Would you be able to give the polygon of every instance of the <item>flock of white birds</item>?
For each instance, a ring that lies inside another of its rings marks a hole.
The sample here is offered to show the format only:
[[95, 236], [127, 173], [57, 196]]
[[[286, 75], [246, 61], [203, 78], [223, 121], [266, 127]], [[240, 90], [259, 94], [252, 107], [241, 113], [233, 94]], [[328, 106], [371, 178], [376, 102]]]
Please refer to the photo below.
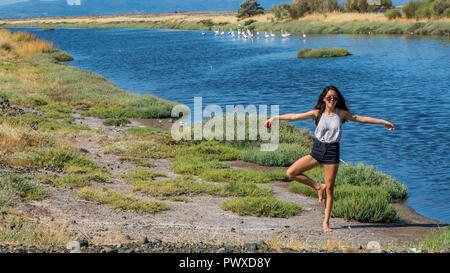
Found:
[[[253, 32], [248, 29], [248, 27], [245, 31], [242, 27], [241, 29], [239, 24], [239, 27], [236, 32], [230, 29], [231, 30], [227, 32], [227, 35], [232, 37], [233, 39], [237, 38], [241, 38], [245, 40], [249, 39], [253, 39], [255, 36], [259, 38], [261, 33], [259, 32]], [[214, 30], [214, 36], [217, 37], [225, 36], [226, 35], [224, 30], [218, 29], [219, 30]], [[267, 39], [276, 37], [276, 34], [273, 34], [272, 31], [270, 33], [266, 32], [264, 32], [264, 37]], [[286, 31], [281, 30], [281, 37], [284, 38], [288, 38], [293, 35], [291, 34]], [[207, 33], [203, 31], [201, 35], [206, 37]], [[303, 39], [306, 39], [306, 35], [307, 34], [303, 33]]]

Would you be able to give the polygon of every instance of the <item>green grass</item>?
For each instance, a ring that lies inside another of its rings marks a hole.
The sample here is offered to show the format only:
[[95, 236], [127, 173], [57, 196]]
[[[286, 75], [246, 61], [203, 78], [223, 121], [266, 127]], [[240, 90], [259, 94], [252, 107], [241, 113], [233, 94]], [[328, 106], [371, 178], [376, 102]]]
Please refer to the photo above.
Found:
[[92, 169], [98, 168], [95, 163], [84, 156], [79, 155], [73, 151], [67, 149], [57, 148], [43, 148], [41, 149], [29, 154], [28, 158], [34, 166], [39, 167], [52, 167], [61, 169], [65, 167], [70, 166], [86, 167]]
[[[349, 163], [347, 164], [340, 164], [338, 172], [335, 182], [336, 185], [344, 185], [346, 184], [364, 186], [378, 186], [386, 190], [390, 195], [394, 199], [402, 200], [406, 199], [407, 195], [407, 187], [399, 182], [388, 175], [377, 170], [371, 166], [367, 166], [361, 163], [354, 165]], [[324, 175], [317, 179], [320, 183], [324, 183]]]
[[242, 151], [238, 149], [222, 144], [218, 141], [202, 141], [201, 143], [193, 145], [188, 146], [182, 149], [179, 153], [188, 154], [194, 156], [200, 156], [206, 159], [211, 160], [236, 160], [241, 157]]
[[2, 220], [0, 224], [0, 241], [3, 244], [18, 244], [27, 246], [31, 246], [31, 245], [43, 247], [52, 246], [64, 246], [69, 240], [69, 236], [61, 231], [59, 230], [55, 230], [47, 226], [37, 223], [35, 220], [26, 218], [20, 215], [18, 216], [14, 213], [8, 213]]
[[230, 168], [229, 164], [222, 162], [218, 160], [208, 160], [203, 157], [199, 156], [181, 155], [183, 156], [178, 156], [173, 159], [169, 169], [173, 170], [176, 174], [185, 174], [198, 175], [206, 170], [211, 169], [219, 169]]
[[288, 218], [297, 214], [303, 211], [302, 207], [296, 204], [288, 202], [278, 200], [272, 197], [245, 197], [243, 198], [238, 198], [225, 201], [221, 204], [221, 208], [227, 211], [231, 211], [239, 215], [244, 216], [250, 215], [251, 216], [258, 216], [271, 217]]
[[154, 132], [168, 132], [168, 130], [158, 128], [148, 127], [143, 127], [135, 126], [126, 130], [125, 133], [126, 135], [141, 136], [151, 135]]
[[269, 188], [249, 183], [231, 182], [224, 185], [219, 185], [203, 182], [196, 182], [192, 177], [186, 176], [182, 176], [175, 179], [155, 180], [149, 180], [145, 181], [141, 180], [134, 181], [133, 191], [139, 191], [152, 196], [174, 196], [190, 194], [191, 195], [199, 195], [228, 196], [270, 196], [273, 191]]
[[412, 243], [407, 247], [420, 249], [422, 250], [426, 250], [430, 252], [436, 252], [447, 249], [450, 249], [450, 226], [447, 226], [447, 228], [444, 227], [439, 229], [439, 231], [437, 231], [430, 235], [422, 237], [417, 243]]
[[14, 207], [19, 204], [25, 201], [32, 200], [38, 200], [42, 199], [46, 197], [46, 193], [42, 185], [33, 180], [30, 176], [14, 174], [8, 174], [0, 176], [0, 207]]
[[109, 118], [103, 121], [103, 124], [109, 126], [123, 126], [127, 124], [129, 124], [132, 122], [128, 119], [123, 117], [116, 117], [114, 118]]
[[355, 186], [351, 185], [341, 185], [343, 186], [336, 187], [334, 193], [335, 200], [332, 211], [331, 216], [343, 218], [347, 220], [355, 220], [360, 222], [379, 223], [377, 222], [390, 223], [396, 221], [398, 217], [397, 213], [390, 203], [391, 199], [389, 193], [380, 187]]
[[91, 201], [103, 204], [107, 204], [116, 209], [129, 210], [138, 212], [151, 213], [155, 213], [163, 211], [171, 209], [165, 204], [161, 202], [157, 201], [144, 201], [138, 200], [131, 196], [125, 195], [119, 192], [105, 188], [98, 190], [86, 188], [82, 188], [78, 193], [78, 198], [84, 200]]
[[326, 47], [322, 48], [316, 49], [311, 49], [309, 48], [300, 50], [297, 54], [297, 58], [325, 58], [338, 57], [342, 57], [352, 55], [349, 51], [343, 48], [331, 48]]
[[294, 181], [290, 183], [288, 190], [290, 192], [303, 195], [305, 196], [314, 197], [318, 198], [318, 194], [316, 190], [309, 186], [308, 186], [296, 181]]
[[133, 172], [125, 174], [122, 175], [122, 177], [126, 183], [128, 183], [132, 184], [136, 181], [141, 180], [145, 181], [150, 179], [152, 180], [156, 177], [167, 177], [167, 173], [159, 172], [145, 168], [141, 167], [137, 167]]
[[281, 143], [275, 151], [262, 151], [258, 148], [248, 149], [243, 152], [241, 158], [244, 161], [256, 163], [260, 165], [267, 166], [289, 166], [291, 165], [300, 158], [310, 153], [310, 147], [306, 147], [302, 145], [296, 144]]

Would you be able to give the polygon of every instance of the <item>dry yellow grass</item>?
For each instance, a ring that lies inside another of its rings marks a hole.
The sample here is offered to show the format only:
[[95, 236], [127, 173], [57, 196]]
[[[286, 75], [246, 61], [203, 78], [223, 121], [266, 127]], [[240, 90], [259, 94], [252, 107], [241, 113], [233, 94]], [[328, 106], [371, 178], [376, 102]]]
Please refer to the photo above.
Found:
[[[59, 23], [63, 22], [70, 23], [99, 23], [122, 22], [144, 22], [165, 21], [170, 22], [186, 20], [191, 21], [211, 20], [215, 23], [224, 22], [238, 24], [249, 19], [255, 20], [258, 22], [269, 22], [274, 19], [273, 14], [264, 14], [244, 19], [239, 21], [235, 15], [226, 15], [208, 16], [199, 14], [183, 13], [177, 14], [160, 14], [138, 15], [95, 16], [47, 18], [18, 19], [10, 20], [0, 20], [0, 23], [6, 23], [10, 24], [19, 23]], [[307, 20], [333, 23], [348, 22], [389, 22], [388, 18], [382, 13], [353, 13], [332, 12], [324, 14], [318, 13], [310, 14], [296, 20]], [[392, 21], [407, 23], [417, 22], [416, 19], [399, 18]], [[420, 19], [419, 21], [424, 22], [433, 21], [433, 19]], [[450, 18], [441, 18], [440, 21], [450, 22]]]
[[48, 53], [53, 51], [53, 42], [43, 41], [45, 40], [34, 40], [36, 41], [25, 42], [19, 45], [15, 50], [19, 57], [25, 57], [33, 54], [40, 53]]
[[3, 30], [3, 28], [0, 32], [0, 47], [3, 47], [3, 45], [8, 44], [10, 49], [4, 48], [0, 48], [0, 54], [5, 57], [12, 57], [16, 55], [21, 58], [23, 58], [36, 53], [46, 53], [54, 51], [53, 42], [37, 39], [35, 34], [31, 34], [26, 32], [18, 32], [12, 33], [8, 30]]
[[[326, 22], [330, 23], [353, 22], [389, 22], [390, 20], [382, 13], [350, 13], [334, 12], [324, 14], [318, 13], [310, 14], [297, 20], [304, 20]], [[400, 18], [393, 20], [390, 22], [412, 23], [420, 21], [421, 22], [426, 22], [433, 21], [433, 19], [421, 19], [417, 21], [415, 19]], [[450, 22], [450, 18], [441, 18], [440, 21], [445, 21]]]
[[54, 140], [47, 136], [28, 129], [11, 125], [4, 121], [0, 126], [0, 152], [4, 154], [13, 153], [19, 151], [31, 151], [39, 149], [46, 145], [53, 144]]

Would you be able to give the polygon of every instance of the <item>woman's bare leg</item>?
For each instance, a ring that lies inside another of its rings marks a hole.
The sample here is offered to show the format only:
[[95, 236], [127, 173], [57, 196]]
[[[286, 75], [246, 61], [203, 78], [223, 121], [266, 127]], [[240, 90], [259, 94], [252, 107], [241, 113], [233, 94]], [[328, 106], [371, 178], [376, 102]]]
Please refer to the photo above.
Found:
[[319, 203], [321, 206], [322, 204], [323, 193], [325, 189], [325, 185], [316, 182], [307, 176], [302, 173], [313, 168], [321, 164], [310, 155], [306, 155], [295, 162], [289, 167], [286, 173], [289, 178], [311, 187], [318, 191]]
[[333, 202], [334, 189], [335, 179], [338, 171], [339, 165], [340, 164], [324, 164], [325, 178], [326, 203], [325, 211], [325, 215], [323, 224], [323, 228], [324, 232], [332, 232], [332, 230], [329, 226], [329, 220], [332, 208]]

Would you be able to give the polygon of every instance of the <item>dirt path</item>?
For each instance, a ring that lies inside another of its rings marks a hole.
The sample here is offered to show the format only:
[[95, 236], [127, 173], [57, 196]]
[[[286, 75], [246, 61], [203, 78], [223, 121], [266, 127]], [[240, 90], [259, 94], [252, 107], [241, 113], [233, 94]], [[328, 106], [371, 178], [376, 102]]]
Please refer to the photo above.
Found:
[[[84, 235], [93, 243], [125, 243], [145, 236], [151, 240], [158, 239], [172, 242], [176, 241], [189, 242], [202, 241], [239, 243], [262, 240], [271, 240], [304, 247], [308, 245], [333, 242], [357, 247], [373, 240], [379, 241], [383, 245], [400, 243], [414, 240], [435, 230], [437, 224], [444, 224], [418, 215], [410, 208], [399, 204], [395, 205], [400, 213], [400, 222], [393, 224], [365, 224], [332, 217], [330, 223], [335, 232], [327, 234], [322, 233], [323, 212], [321, 207], [317, 204], [317, 199], [291, 193], [287, 190], [289, 183], [283, 182], [270, 183], [276, 199], [298, 203], [304, 208], [305, 212], [287, 219], [279, 218], [240, 216], [221, 209], [220, 204], [229, 198], [206, 196], [189, 196], [189, 202], [180, 202], [162, 201], [170, 206], [172, 210], [151, 214], [139, 213], [112, 209], [108, 206], [76, 199], [77, 189], [63, 189], [47, 186], [48, 197], [41, 201], [34, 201], [27, 205], [27, 211], [44, 222], [65, 227], [74, 238]], [[92, 187], [104, 186], [136, 197], [143, 200], [156, 200], [145, 195], [131, 191], [131, 185], [123, 183], [121, 175], [133, 171], [135, 167], [133, 164], [119, 161], [118, 156], [101, 153], [101, 139], [90, 139], [86, 137], [76, 137], [74, 144], [78, 147], [86, 150], [86, 155], [100, 166], [108, 168], [114, 180], [109, 184], [93, 184]], [[133, 120], [129, 126], [121, 127], [103, 126], [102, 120], [89, 117], [83, 118], [77, 115], [74, 123], [87, 125], [104, 132], [105, 138], [119, 136], [121, 132], [131, 126], [149, 126], [170, 129], [171, 123], [167, 120]], [[170, 159], [159, 159], [151, 169], [167, 173], [170, 178], [178, 175], [169, 170]], [[228, 163], [234, 168], [259, 169], [273, 169], [242, 161], [233, 161]]]

